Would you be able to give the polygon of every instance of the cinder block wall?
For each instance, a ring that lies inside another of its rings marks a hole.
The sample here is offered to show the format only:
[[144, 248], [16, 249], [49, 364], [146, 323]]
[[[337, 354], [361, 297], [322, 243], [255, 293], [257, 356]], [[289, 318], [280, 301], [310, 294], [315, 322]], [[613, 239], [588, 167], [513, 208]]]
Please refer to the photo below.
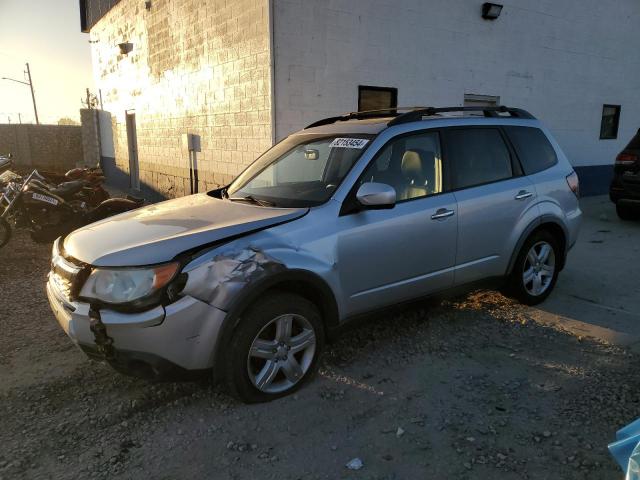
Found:
[[[130, 170], [125, 112], [135, 111], [141, 187], [153, 190], [166, 198], [189, 194], [188, 152], [183, 148], [182, 134], [192, 133], [201, 135], [202, 152], [198, 154], [200, 190], [227, 183], [271, 144], [271, 83], [270, 66], [268, 0], [152, 0], [150, 9], [145, 9], [145, 2], [136, 0], [122, 0], [91, 29], [94, 76], [102, 93], [104, 108], [113, 115], [115, 166], [127, 175]], [[132, 43], [132, 51], [126, 55], [121, 54], [117, 44], [125, 42]]]
[[82, 162], [83, 156], [81, 126], [13, 124], [1, 124], [0, 129], [0, 154], [13, 153], [13, 163], [19, 167], [30, 167], [59, 172], [64, 172], [75, 167], [77, 163]]

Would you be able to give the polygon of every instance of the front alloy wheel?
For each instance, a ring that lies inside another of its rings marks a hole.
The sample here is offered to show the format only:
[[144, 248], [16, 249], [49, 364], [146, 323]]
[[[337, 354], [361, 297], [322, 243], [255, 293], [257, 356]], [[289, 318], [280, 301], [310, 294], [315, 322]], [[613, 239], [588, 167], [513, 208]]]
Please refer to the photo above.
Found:
[[258, 333], [251, 346], [247, 360], [248, 373], [253, 385], [261, 391], [267, 393], [279, 393], [290, 389], [302, 379], [311, 365], [315, 354], [316, 338], [313, 327], [305, 317], [295, 314], [287, 314], [276, 317], [272, 320]]
[[231, 392], [244, 401], [250, 403], [269, 401], [290, 394], [301, 386], [314, 372], [323, 346], [324, 336], [323, 324], [318, 308], [311, 302], [305, 298], [289, 292], [271, 291], [266, 293], [246, 310], [239, 318], [227, 346], [223, 352], [223, 372]]

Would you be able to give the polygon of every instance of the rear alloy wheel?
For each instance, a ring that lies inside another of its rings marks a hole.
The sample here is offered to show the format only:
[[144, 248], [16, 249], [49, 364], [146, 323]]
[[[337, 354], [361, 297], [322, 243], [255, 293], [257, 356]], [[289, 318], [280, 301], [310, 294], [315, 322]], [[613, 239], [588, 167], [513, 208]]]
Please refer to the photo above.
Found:
[[640, 217], [639, 212], [628, 205], [620, 205], [619, 202], [616, 206], [616, 212], [619, 218], [626, 221], [635, 220]]
[[540, 241], [531, 247], [527, 255], [523, 269], [523, 284], [527, 292], [533, 296], [538, 296], [543, 294], [550, 286], [555, 272], [555, 254], [551, 245], [544, 241]]
[[247, 310], [240, 319], [225, 355], [226, 359], [225, 371], [227, 382], [232, 392], [243, 401], [250, 403], [269, 401], [287, 395], [296, 390], [313, 374], [317, 365], [317, 360], [323, 345], [323, 328], [320, 315], [315, 305], [304, 298], [297, 295], [284, 292], [271, 292], [259, 300]]
[[12, 234], [12, 230], [10, 224], [4, 219], [0, 218], [0, 248], [1, 248], [8, 243], [10, 239]]
[[557, 280], [558, 272], [559, 250], [557, 241], [548, 231], [540, 231], [529, 237], [520, 251], [509, 279], [509, 287], [514, 296], [526, 305], [534, 305], [540, 303], [546, 299], [554, 287]]

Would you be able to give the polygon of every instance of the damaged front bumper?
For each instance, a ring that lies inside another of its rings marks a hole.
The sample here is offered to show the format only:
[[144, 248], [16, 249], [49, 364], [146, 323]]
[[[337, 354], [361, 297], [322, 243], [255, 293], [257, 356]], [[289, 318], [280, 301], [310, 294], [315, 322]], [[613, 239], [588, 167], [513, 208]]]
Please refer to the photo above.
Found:
[[112, 340], [113, 354], [106, 358], [96, 343], [96, 334], [91, 330], [90, 307], [87, 303], [68, 301], [50, 279], [46, 288], [50, 305], [59, 324], [76, 345], [91, 357], [106, 360], [120, 371], [140, 376], [163, 376], [167, 373], [208, 369], [212, 367], [218, 337], [227, 313], [187, 294], [168, 306], [158, 306], [147, 311], [139, 313], [122, 313], [109, 310], [100, 310], [100, 319], [106, 329], [106, 333]]

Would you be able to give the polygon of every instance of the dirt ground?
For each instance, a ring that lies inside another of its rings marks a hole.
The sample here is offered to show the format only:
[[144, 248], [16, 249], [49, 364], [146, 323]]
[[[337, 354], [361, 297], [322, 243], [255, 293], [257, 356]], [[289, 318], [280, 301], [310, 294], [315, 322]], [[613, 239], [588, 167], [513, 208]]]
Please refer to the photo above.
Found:
[[[448, 300], [432, 300], [398, 313], [371, 319], [328, 347], [318, 376], [294, 396], [265, 405], [240, 405], [211, 382], [155, 383], [124, 377], [102, 364], [89, 361], [66, 337], [49, 310], [44, 291], [50, 246], [33, 245], [26, 235], [18, 234], [0, 255], [0, 479], [31, 478], [66, 478], [359, 479], [455, 478], [460, 479], [601, 479], [622, 478], [622, 474], [606, 450], [617, 429], [639, 416], [640, 404], [638, 357], [629, 350], [571, 334], [559, 324], [544, 326], [535, 320], [536, 309], [525, 308], [494, 292], [478, 292]], [[353, 458], [360, 458], [364, 466], [356, 471], [345, 467]]]

